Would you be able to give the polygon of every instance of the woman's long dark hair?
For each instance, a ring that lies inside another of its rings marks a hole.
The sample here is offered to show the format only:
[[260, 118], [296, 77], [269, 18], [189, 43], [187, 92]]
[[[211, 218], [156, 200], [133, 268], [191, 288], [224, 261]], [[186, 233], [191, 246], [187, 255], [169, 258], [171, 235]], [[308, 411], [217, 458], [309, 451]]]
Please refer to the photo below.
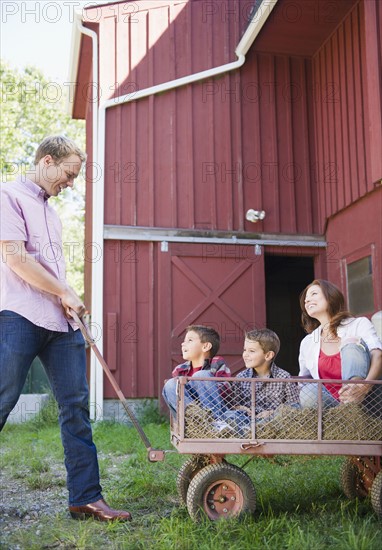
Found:
[[343, 320], [350, 318], [353, 315], [345, 308], [345, 300], [344, 296], [338, 287], [329, 281], [320, 279], [316, 279], [306, 287], [300, 296], [300, 305], [302, 313], [301, 318], [303, 328], [308, 333], [312, 332], [321, 324], [318, 320], [309, 316], [305, 307], [305, 300], [308, 289], [314, 285], [316, 285], [320, 287], [328, 303], [328, 313], [330, 320], [329, 331], [335, 336], [337, 336], [337, 329]]

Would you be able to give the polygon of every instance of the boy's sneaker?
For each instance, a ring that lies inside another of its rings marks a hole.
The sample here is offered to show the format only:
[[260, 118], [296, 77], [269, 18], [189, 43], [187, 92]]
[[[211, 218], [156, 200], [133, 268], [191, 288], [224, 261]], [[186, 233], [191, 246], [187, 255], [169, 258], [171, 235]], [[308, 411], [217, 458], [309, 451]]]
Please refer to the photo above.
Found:
[[224, 421], [216, 420], [211, 424], [214, 430], [216, 430], [217, 434], [219, 438], [223, 437], [225, 438], [234, 437], [235, 435], [234, 430], [231, 425]]
[[212, 422], [212, 426], [218, 431], [220, 431], [226, 428], [230, 427], [230, 426], [227, 422], [218, 420]]

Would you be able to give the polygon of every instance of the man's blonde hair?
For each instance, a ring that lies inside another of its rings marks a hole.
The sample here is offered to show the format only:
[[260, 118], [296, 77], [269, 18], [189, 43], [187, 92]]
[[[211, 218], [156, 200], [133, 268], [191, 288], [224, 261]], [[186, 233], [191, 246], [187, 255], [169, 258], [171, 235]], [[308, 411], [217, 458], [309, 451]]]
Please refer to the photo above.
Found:
[[36, 166], [41, 159], [47, 155], [50, 155], [53, 159], [55, 163], [59, 163], [62, 160], [73, 154], [78, 156], [82, 162], [86, 162], [86, 154], [77, 145], [73, 140], [61, 135], [53, 135], [45, 138], [40, 144], [36, 151], [34, 162]]

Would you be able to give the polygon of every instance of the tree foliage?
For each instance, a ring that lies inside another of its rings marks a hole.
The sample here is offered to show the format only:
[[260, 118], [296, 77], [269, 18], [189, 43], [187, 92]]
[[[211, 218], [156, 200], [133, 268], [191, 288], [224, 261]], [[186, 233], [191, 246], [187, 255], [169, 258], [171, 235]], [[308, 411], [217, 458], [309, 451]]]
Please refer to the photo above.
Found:
[[[1, 61], [0, 66], [1, 89], [0, 102], [1, 106], [0, 125], [0, 167], [2, 180], [10, 181], [26, 171], [33, 162], [35, 150], [39, 144], [47, 135], [62, 134], [74, 140], [84, 151], [85, 147], [85, 132], [84, 121], [73, 120], [66, 111], [67, 90], [57, 82], [49, 81], [40, 70], [34, 67], [27, 67], [22, 71], [15, 70]], [[83, 280], [84, 262], [83, 253], [84, 231], [84, 199], [85, 185], [82, 173], [76, 180], [74, 190], [67, 189], [56, 198], [51, 198], [50, 202], [58, 211], [63, 222], [63, 232], [64, 252], [66, 256], [68, 281], [82, 297], [84, 284]]]

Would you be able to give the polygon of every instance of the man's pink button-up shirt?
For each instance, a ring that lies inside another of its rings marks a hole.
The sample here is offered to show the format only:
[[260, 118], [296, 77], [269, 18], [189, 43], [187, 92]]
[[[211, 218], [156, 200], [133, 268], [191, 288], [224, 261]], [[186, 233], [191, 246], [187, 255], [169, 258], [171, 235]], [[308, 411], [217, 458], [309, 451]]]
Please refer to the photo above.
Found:
[[[49, 204], [44, 190], [22, 175], [15, 181], [1, 184], [0, 221], [0, 241], [24, 241], [26, 251], [50, 273], [59, 280], [65, 282], [65, 261], [62, 244], [62, 229], [61, 222], [56, 212]], [[14, 244], [9, 243], [6, 248], [6, 257], [0, 260], [1, 267], [0, 298], [0, 310], [9, 310], [21, 315], [33, 323], [49, 330], [68, 332], [68, 322], [64, 314], [60, 299], [56, 296], [38, 289], [27, 283], [9, 268], [7, 264], [7, 257], [15, 253]]]

